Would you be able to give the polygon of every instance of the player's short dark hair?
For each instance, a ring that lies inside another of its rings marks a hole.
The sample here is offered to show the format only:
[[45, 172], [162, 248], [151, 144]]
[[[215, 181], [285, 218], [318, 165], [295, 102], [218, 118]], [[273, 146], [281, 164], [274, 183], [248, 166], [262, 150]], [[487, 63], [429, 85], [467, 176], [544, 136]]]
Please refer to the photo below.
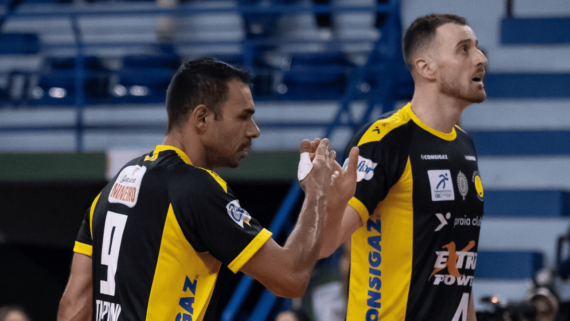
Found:
[[209, 57], [202, 57], [197, 59], [189, 60], [182, 64], [172, 79], [167, 90], [166, 97], [166, 103], [168, 118], [167, 133], [180, 124], [185, 121], [196, 106], [203, 104], [214, 113], [216, 119], [222, 116], [221, 109], [221, 105], [226, 101], [229, 88], [227, 83], [231, 80], [237, 80], [249, 85], [251, 81], [249, 75], [242, 70], [226, 63]]
[[430, 15], [421, 16], [414, 20], [406, 32], [403, 41], [403, 50], [402, 48], [405, 63], [407, 68], [412, 72], [413, 66], [412, 57], [420, 48], [430, 43], [436, 35], [436, 29], [440, 26], [449, 23], [453, 23], [464, 26], [469, 24], [465, 18], [451, 14], [428, 14]]

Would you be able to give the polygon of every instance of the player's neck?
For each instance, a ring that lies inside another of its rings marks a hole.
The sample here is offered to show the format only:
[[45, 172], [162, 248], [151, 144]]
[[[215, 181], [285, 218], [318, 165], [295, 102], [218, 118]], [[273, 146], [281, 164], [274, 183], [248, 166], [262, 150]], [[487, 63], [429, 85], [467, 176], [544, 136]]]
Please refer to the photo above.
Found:
[[193, 166], [210, 169], [210, 166], [208, 166], [205, 155], [206, 155], [205, 150], [201, 143], [193, 141], [196, 135], [190, 135], [182, 133], [174, 129], [169, 133], [165, 137], [163, 144], [175, 147], [183, 151], [188, 157], [192, 163]]
[[436, 90], [423, 90], [416, 85], [414, 95], [411, 102], [411, 107], [415, 115], [426, 125], [438, 131], [445, 133], [451, 133], [455, 125], [459, 123], [461, 119], [461, 112], [470, 104], [449, 96], [443, 95]]

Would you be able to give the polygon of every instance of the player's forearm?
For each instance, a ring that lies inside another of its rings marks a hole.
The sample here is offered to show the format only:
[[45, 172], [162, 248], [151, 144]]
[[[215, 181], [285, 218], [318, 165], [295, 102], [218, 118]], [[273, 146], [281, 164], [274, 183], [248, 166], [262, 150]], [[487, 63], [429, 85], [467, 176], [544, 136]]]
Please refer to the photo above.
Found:
[[323, 229], [321, 233], [321, 241], [322, 239], [319, 255], [319, 259], [327, 257], [331, 255], [340, 245], [344, 241], [340, 238], [341, 226], [342, 220], [345, 209], [338, 206], [331, 208], [331, 206], [327, 206], [324, 223]]
[[68, 295], [64, 294], [60, 303], [58, 311], [57, 320], [60, 321], [90, 321], [92, 318], [92, 309], [91, 296], [86, 294], [82, 296], [73, 298]]
[[293, 231], [290, 235], [284, 247], [290, 257], [292, 266], [295, 274], [307, 283], [311, 274], [319, 253], [322, 240], [321, 239], [322, 227], [323, 229], [327, 197], [318, 193], [308, 193], [305, 198], [297, 223]]

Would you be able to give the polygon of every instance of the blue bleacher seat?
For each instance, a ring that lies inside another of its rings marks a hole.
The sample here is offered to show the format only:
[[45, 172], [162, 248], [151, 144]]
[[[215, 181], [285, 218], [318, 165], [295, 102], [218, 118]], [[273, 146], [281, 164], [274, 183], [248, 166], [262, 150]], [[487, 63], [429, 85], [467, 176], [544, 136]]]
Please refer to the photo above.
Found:
[[284, 97], [295, 100], [334, 99], [339, 99], [344, 92], [347, 82], [347, 76], [353, 66], [351, 64], [342, 53], [312, 53], [308, 54], [292, 54], [290, 66], [282, 66], [284, 72], [283, 83], [287, 88], [286, 93], [280, 92]]
[[31, 55], [39, 53], [40, 49], [40, 41], [38, 35], [31, 33], [0, 33], [0, 55]]
[[490, 73], [485, 76], [485, 87], [488, 98], [570, 98], [570, 91], [566, 89], [570, 88], [570, 74], [566, 73]]
[[10, 103], [10, 97], [8, 92], [5, 88], [1, 88], [0, 86], [0, 107], [4, 106]]
[[174, 55], [158, 55], [154, 56], [144, 55], [139, 56], [128, 56], [123, 59], [123, 68], [118, 72], [119, 80], [113, 87], [113, 101], [117, 103], [158, 103], [164, 101], [166, 92], [171, 79], [179, 67], [181, 62], [179, 57]]
[[570, 30], [570, 17], [560, 17], [520, 18], [511, 18], [506, 18], [501, 21], [501, 43], [507, 45], [543, 45], [566, 44], [570, 43], [570, 33], [566, 32], [559, 32]]
[[477, 147], [479, 156], [521, 156], [554, 155], [570, 155], [570, 144], [566, 143], [570, 140], [570, 131], [561, 131], [553, 130], [551, 131], [486, 131], [470, 132], [471, 137], [475, 140]]
[[[76, 62], [75, 58], [46, 58], [40, 73], [40, 80], [36, 87], [31, 89], [28, 103], [32, 105], [71, 105], [76, 103], [76, 72], [75, 68]], [[98, 57], [85, 57], [84, 62], [84, 68], [85, 76], [84, 81], [85, 87], [85, 103], [91, 104], [96, 103], [105, 103], [109, 102], [109, 96], [108, 92], [110, 71], [104, 67]]]
[[565, 191], [547, 190], [491, 190], [485, 192], [485, 218], [492, 217], [533, 218], [553, 218], [566, 217], [570, 216], [570, 193]]
[[477, 262], [475, 276], [476, 278], [497, 279], [533, 279], [536, 272], [540, 270], [543, 266], [543, 254], [536, 252], [514, 251], [479, 251], [477, 258]]

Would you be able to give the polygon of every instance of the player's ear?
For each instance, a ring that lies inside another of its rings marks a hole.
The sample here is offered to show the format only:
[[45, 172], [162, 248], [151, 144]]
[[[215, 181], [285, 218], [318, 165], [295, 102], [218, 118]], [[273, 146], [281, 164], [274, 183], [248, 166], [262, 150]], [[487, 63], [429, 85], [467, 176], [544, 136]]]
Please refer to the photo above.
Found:
[[429, 57], [423, 56], [421, 56], [414, 59], [414, 66], [416, 73], [420, 76], [429, 80], [435, 80], [436, 76], [435, 71], [435, 66], [433, 61]]
[[203, 131], [206, 127], [208, 122], [207, 119], [212, 113], [204, 104], [199, 104], [201, 105], [196, 106], [189, 116], [189, 122], [190, 122], [197, 128]]

